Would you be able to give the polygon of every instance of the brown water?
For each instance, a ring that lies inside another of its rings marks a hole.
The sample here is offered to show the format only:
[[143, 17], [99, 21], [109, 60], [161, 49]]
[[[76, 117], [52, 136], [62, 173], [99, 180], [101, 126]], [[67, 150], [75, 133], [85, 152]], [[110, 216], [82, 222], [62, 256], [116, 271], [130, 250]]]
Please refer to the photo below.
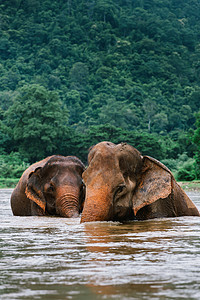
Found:
[[[70, 219], [47, 217], [14, 217], [11, 211], [9, 201], [11, 190], [0, 190], [0, 299], [46, 299], [124, 299], [200, 299], [200, 217], [188, 217], [161, 219], [139, 222], [133, 222], [122, 224], [115, 222], [99, 222], [80, 224], [80, 219]], [[200, 193], [189, 193], [190, 197], [200, 210]]]

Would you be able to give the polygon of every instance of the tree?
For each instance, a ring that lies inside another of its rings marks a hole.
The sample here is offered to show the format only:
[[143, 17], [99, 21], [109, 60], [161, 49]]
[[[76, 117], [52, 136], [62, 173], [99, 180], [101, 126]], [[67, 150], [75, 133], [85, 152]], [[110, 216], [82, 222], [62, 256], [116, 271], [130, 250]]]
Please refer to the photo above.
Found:
[[151, 130], [151, 127], [152, 119], [156, 112], [156, 102], [152, 101], [149, 99], [147, 99], [144, 103], [143, 107], [145, 112], [148, 123], [148, 131], [150, 134]]
[[195, 170], [197, 179], [200, 179], [200, 110], [196, 115], [196, 128], [197, 128], [194, 133], [193, 140], [197, 147], [197, 150], [195, 156]]
[[8, 134], [18, 143], [19, 152], [23, 153], [24, 157], [28, 158], [30, 162], [40, 159], [59, 151], [59, 144], [68, 134], [68, 111], [64, 105], [63, 107], [58, 96], [55, 92], [52, 92], [39, 85], [27, 85], [20, 89], [14, 100], [13, 105], [9, 108], [5, 114]]
[[13, 149], [11, 149], [14, 145], [13, 146], [12, 140], [5, 131], [5, 126], [3, 122], [4, 114], [3, 110], [1, 108], [0, 106], [0, 155], [6, 153], [6, 151], [9, 147], [10, 151]]
[[84, 90], [87, 83], [88, 76], [89, 74], [87, 65], [83, 63], [80, 62], [76, 62], [78, 63], [75, 63], [70, 71], [70, 77], [71, 85], [71, 89], [78, 90]]
[[[12, 118], [5, 121], [4, 113], [13, 105], [17, 90], [27, 84], [38, 84], [45, 87], [47, 92], [56, 91], [59, 95], [62, 102], [61, 106], [66, 105], [69, 111], [69, 126], [82, 136], [92, 126], [98, 126], [105, 124], [129, 131], [134, 130], [138, 132], [148, 131], [149, 136], [154, 135], [160, 140], [172, 141], [167, 144], [166, 158], [176, 158], [179, 153], [187, 152], [188, 156], [193, 158], [193, 145], [185, 143], [185, 139], [178, 140], [175, 136], [178, 132], [184, 132], [187, 136], [187, 131], [193, 129], [195, 121], [194, 112], [200, 111], [200, 49], [199, 36], [200, 28], [199, 1], [158, 0], [154, 1], [146, 0], [94, 0], [80, 1], [65, 0], [58, 1], [52, 0], [5, 0], [0, 2], [0, 14], [1, 18], [0, 35], [0, 104], [3, 116], [2, 121], [4, 126], [0, 127], [0, 144], [1, 152], [9, 153], [24, 148], [26, 138], [19, 139], [16, 135], [16, 126]], [[75, 154], [80, 139], [78, 135], [73, 142], [74, 133], [60, 142], [60, 137], [51, 139], [55, 149], [44, 153], [58, 152]], [[153, 153], [154, 147], [149, 147], [147, 153]], [[11, 132], [4, 131], [6, 123]], [[48, 110], [53, 114], [58, 110]], [[27, 124], [20, 127], [27, 128]], [[84, 148], [84, 142], [80, 142]], [[144, 143], [142, 150], [146, 147]]]
[[163, 112], [159, 112], [161, 113], [157, 113], [154, 117], [153, 124], [152, 128], [153, 126], [153, 131], [158, 133], [165, 132], [167, 128], [168, 123], [168, 119], [167, 115]]
[[69, 90], [71, 91], [67, 92], [65, 102], [66, 102], [68, 107], [70, 110], [69, 122], [70, 126], [72, 123], [73, 125], [78, 123], [80, 120], [80, 116], [82, 112], [81, 101], [80, 92], [76, 90]]

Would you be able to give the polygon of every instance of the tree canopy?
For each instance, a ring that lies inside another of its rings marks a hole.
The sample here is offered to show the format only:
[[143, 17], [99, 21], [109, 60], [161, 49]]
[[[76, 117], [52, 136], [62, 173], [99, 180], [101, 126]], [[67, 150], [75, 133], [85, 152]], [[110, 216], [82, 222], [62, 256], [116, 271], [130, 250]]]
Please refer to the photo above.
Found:
[[68, 111], [62, 104], [58, 96], [55, 92], [47, 91], [45, 88], [38, 85], [33, 85], [29, 86], [24, 86], [18, 90], [19, 94], [14, 98], [13, 103], [5, 113], [7, 129], [8, 135], [15, 141], [18, 146], [18, 150], [27, 158], [32, 161], [39, 159], [58, 150], [59, 143], [64, 139], [66, 139], [69, 133], [68, 126]]
[[200, 178], [200, 111], [197, 115], [196, 113], [196, 129], [194, 133], [193, 140], [197, 147], [195, 158], [196, 161], [195, 168], [197, 178]]
[[200, 22], [200, 4], [198, 0], [189, 1], [139, 0], [91, 0], [57, 1], [53, 0], [37, 1], [6, 0], [0, 3], [0, 15], [1, 19], [0, 40], [0, 152], [9, 154], [13, 151], [19, 152], [30, 161], [55, 153], [78, 155], [85, 160], [88, 146], [97, 141], [104, 140], [130, 142], [141, 151], [163, 159], [176, 159], [185, 152], [191, 159], [200, 147], [193, 135], [194, 130], [198, 127], [198, 118], [195, 126], [195, 113], [200, 111], [200, 46], [199, 42]]

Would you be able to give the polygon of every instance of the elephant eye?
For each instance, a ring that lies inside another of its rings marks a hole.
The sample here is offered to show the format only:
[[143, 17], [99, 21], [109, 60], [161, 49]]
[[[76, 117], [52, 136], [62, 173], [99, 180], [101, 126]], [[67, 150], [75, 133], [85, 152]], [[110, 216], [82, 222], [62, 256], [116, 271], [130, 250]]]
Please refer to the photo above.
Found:
[[119, 186], [118, 187], [116, 193], [119, 193], [123, 192], [126, 187], [125, 185], [121, 185]]
[[55, 190], [55, 186], [51, 183], [50, 183], [48, 188], [48, 192], [54, 192]]

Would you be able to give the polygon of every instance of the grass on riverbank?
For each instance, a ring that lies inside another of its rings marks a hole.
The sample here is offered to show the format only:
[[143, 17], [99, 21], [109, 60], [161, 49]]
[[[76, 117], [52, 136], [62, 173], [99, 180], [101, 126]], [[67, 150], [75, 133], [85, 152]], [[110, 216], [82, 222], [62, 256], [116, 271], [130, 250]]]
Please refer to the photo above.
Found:
[[15, 188], [15, 187], [19, 180], [19, 178], [0, 178], [0, 188]]
[[184, 191], [200, 191], [200, 181], [198, 180], [194, 181], [186, 181], [178, 182], [178, 183]]

